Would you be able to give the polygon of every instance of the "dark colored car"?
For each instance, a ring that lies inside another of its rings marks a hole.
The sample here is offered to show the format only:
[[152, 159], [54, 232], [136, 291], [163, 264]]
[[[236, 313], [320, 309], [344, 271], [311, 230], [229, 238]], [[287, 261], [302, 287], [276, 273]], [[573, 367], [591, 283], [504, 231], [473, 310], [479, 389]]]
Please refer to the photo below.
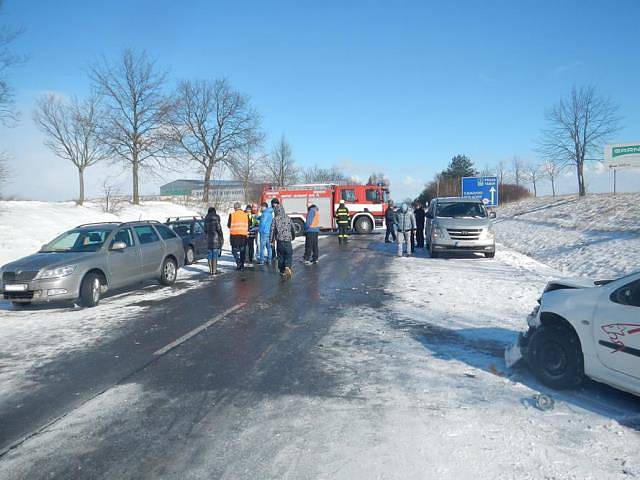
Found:
[[207, 238], [204, 226], [204, 219], [200, 217], [171, 217], [166, 220], [166, 225], [174, 231], [182, 240], [184, 246], [185, 256], [185, 264], [189, 265], [201, 259], [206, 258], [207, 254]]

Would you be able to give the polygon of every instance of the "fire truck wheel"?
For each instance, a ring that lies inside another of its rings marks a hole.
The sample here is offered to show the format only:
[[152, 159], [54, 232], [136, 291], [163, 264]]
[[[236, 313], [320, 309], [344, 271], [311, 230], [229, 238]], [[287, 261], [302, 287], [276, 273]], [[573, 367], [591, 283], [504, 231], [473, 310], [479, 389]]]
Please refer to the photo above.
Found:
[[299, 219], [293, 219], [292, 221], [295, 232], [296, 237], [299, 237], [304, 235], [305, 230], [305, 226], [303, 221]]
[[357, 218], [355, 224], [355, 229], [358, 234], [367, 234], [371, 233], [373, 229], [373, 225], [370, 219], [366, 216], [362, 216]]

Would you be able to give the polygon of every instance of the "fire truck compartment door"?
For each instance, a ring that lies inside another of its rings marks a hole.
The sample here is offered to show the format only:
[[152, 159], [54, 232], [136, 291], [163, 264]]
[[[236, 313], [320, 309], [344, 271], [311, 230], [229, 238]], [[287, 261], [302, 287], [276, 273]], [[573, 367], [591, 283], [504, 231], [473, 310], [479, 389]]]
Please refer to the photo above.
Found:
[[296, 214], [300, 214], [306, 216], [307, 210], [307, 197], [287, 197], [283, 196], [281, 201], [286, 213], [289, 215]]
[[313, 201], [319, 209], [319, 223], [320, 227], [328, 229], [333, 228], [333, 223], [332, 198], [318, 198]]

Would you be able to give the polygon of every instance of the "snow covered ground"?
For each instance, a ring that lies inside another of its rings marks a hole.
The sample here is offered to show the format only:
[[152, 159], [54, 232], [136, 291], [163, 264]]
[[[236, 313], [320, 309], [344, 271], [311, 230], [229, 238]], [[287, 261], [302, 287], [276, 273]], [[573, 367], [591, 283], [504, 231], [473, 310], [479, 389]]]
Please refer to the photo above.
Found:
[[196, 211], [175, 203], [164, 201], [145, 202], [140, 205], [124, 204], [124, 208], [116, 215], [103, 212], [99, 204], [88, 202], [83, 206], [78, 206], [73, 202], [4, 201], [0, 201], [0, 266], [16, 259], [36, 252], [45, 243], [49, 242], [58, 235], [80, 224], [94, 222], [115, 221], [155, 220], [164, 222], [168, 217], [200, 215]]
[[593, 194], [583, 198], [572, 196], [534, 198], [506, 205], [498, 209], [498, 217], [495, 223], [497, 241], [501, 244], [530, 256], [561, 271], [566, 275], [574, 275], [603, 278], [614, 278], [640, 269], [640, 193], [616, 195]]

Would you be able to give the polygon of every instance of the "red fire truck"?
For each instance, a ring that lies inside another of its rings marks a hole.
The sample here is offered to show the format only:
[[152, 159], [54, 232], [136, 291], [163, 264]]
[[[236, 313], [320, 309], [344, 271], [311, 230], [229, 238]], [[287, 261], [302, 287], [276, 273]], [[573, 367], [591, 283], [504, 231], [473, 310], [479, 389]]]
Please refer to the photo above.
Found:
[[361, 234], [370, 233], [376, 227], [384, 226], [384, 215], [386, 211], [389, 197], [388, 185], [345, 185], [323, 184], [306, 184], [279, 188], [266, 187], [262, 194], [262, 201], [269, 203], [271, 199], [278, 198], [293, 222], [297, 235], [303, 234], [307, 211], [310, 205], [315, 204], [318, 208], [320, 228], [324, 230], [335, 230], [337, 226], [335, 219], [335, 213], [341, 199], [345, 199], [345, 205], [349, 209], [351, 221], [350, 228]]

